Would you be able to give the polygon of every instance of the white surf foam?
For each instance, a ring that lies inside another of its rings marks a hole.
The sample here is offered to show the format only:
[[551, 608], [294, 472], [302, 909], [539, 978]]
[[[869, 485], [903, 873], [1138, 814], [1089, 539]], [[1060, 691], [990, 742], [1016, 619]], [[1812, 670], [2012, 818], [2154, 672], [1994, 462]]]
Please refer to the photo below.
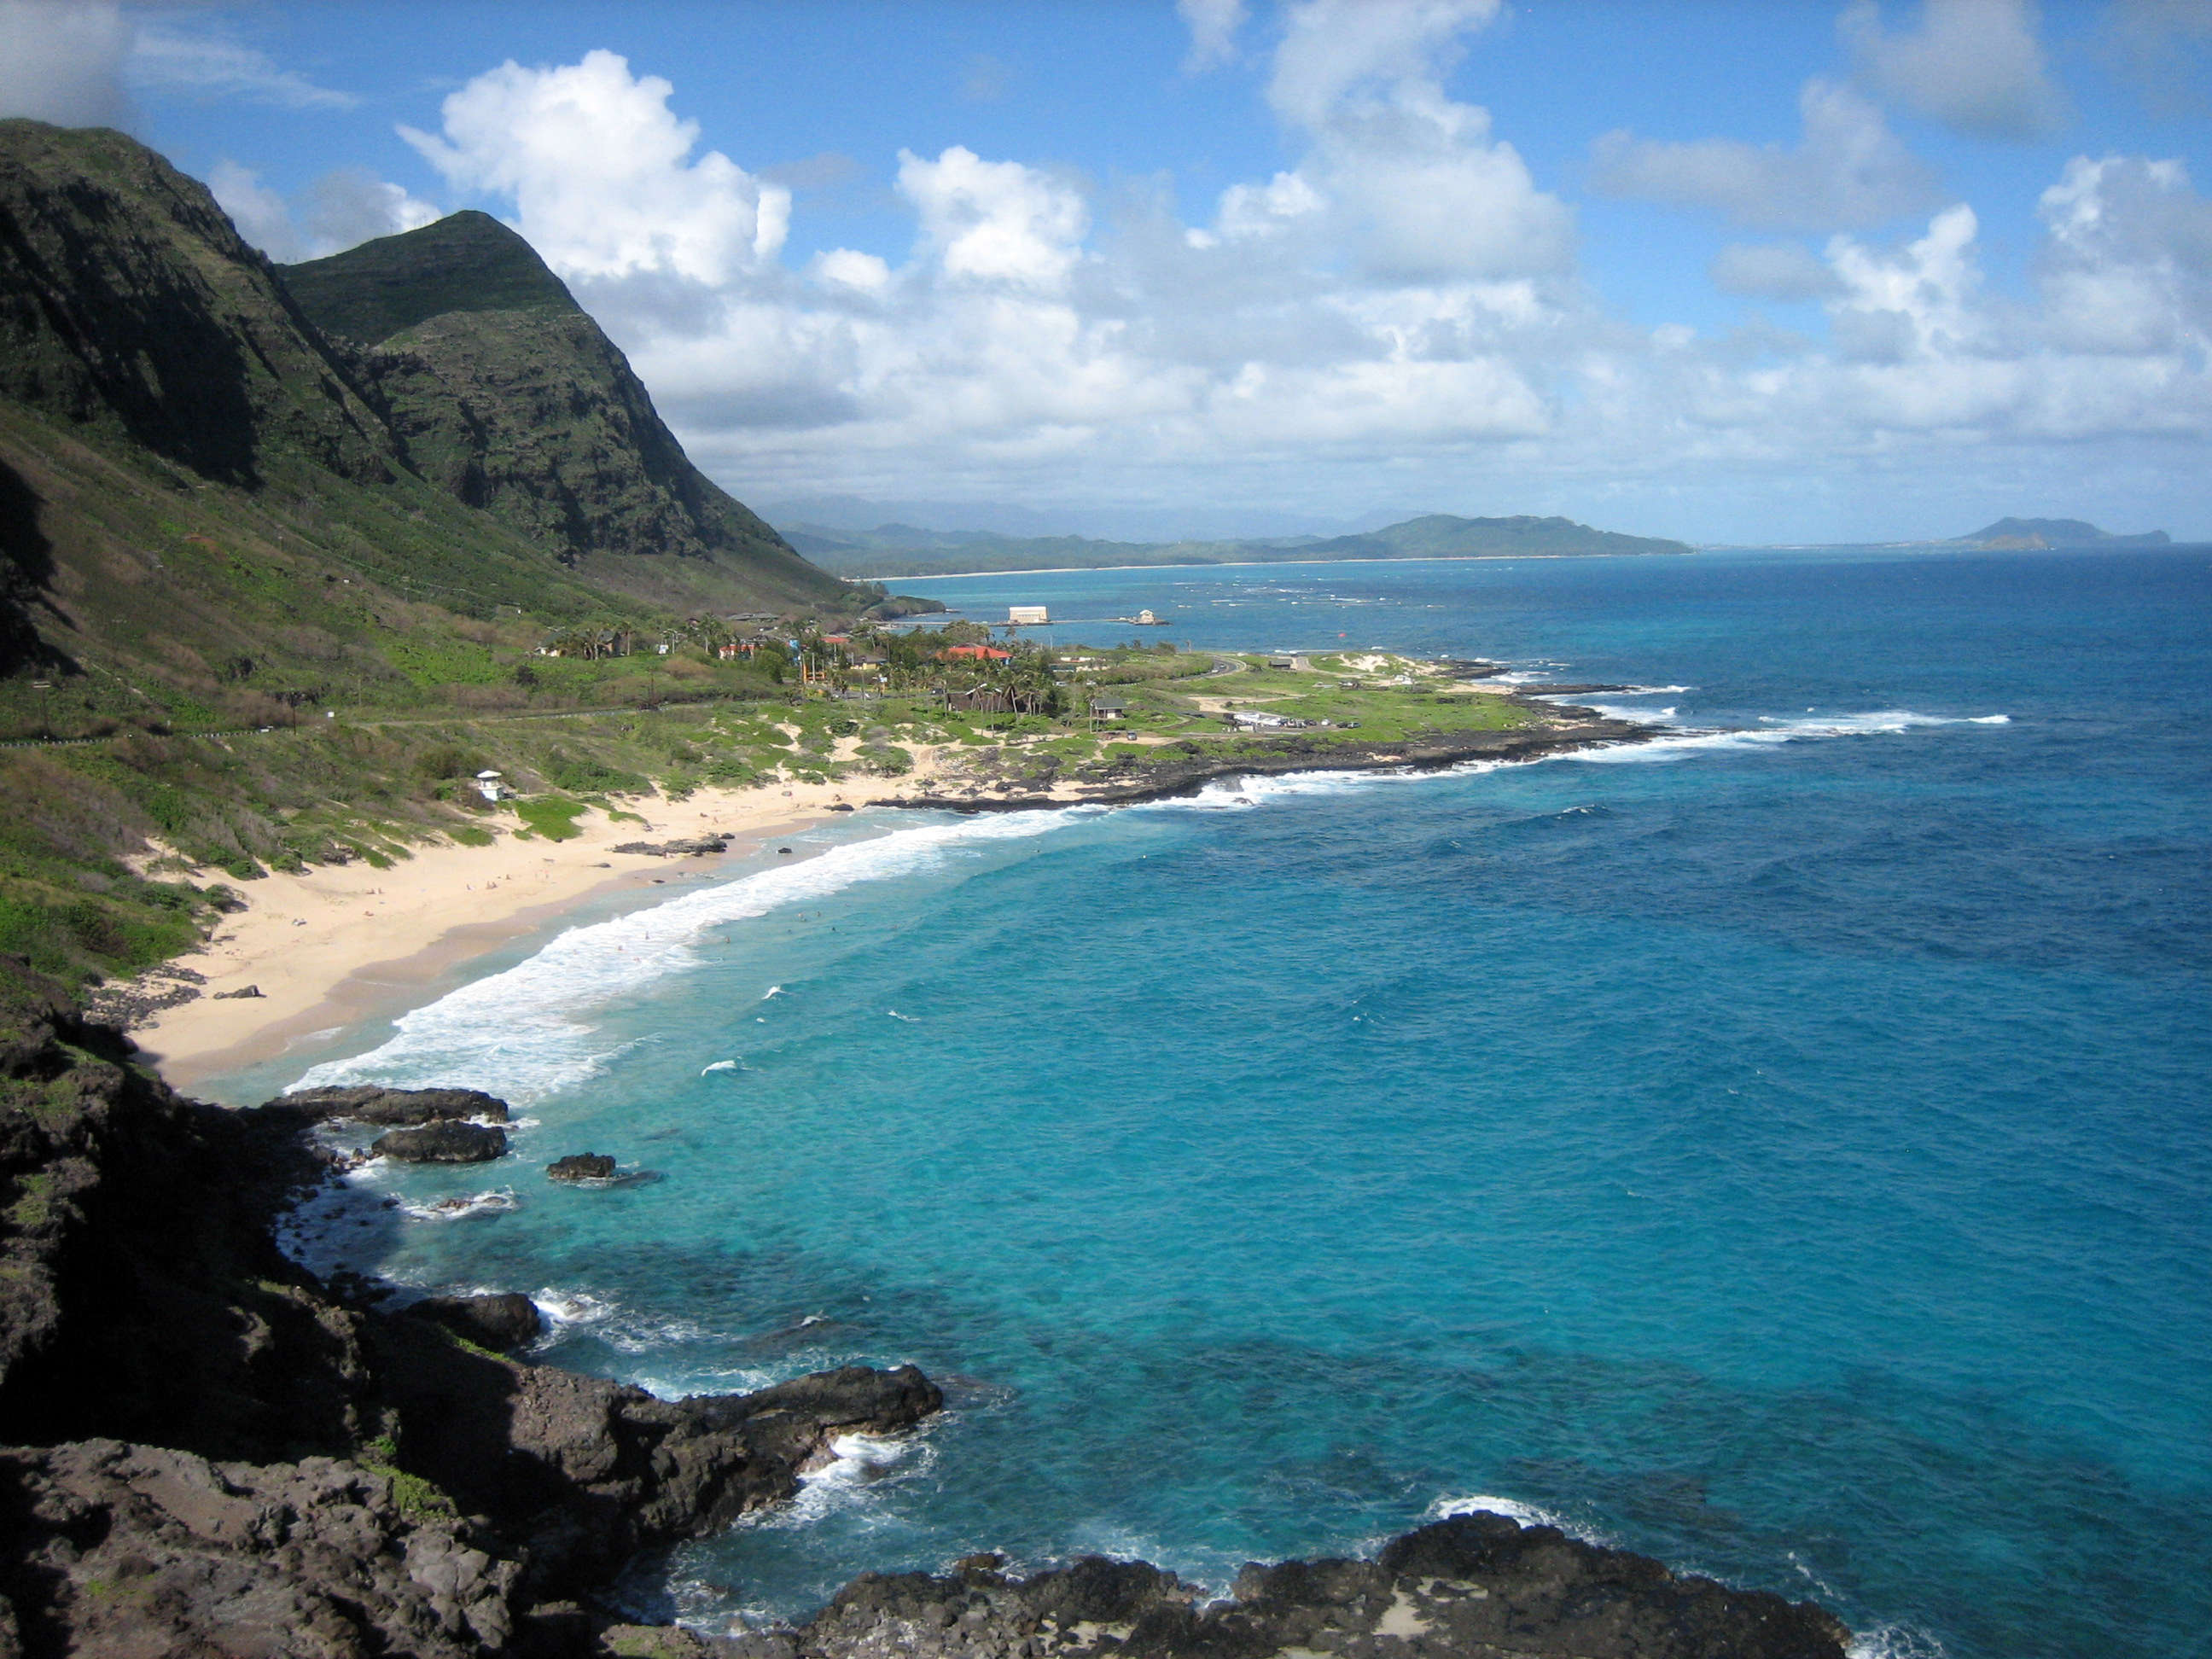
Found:
[[1499, 1514], [1524, 1526], [1548, 1526], [1589, 1542], [1602, 1542], [1596, 1534], [1578, 1527], [1557, 1513], [1516, 1499], [1493, 1495], [1478, 1494], [1438, 1498], [1428, 1508], [1429, 1517], [1438, 1520], [1480, 1512]]
[[800, 864], [780, 866], [677, 897], [656, 907], [565, 932], [516, 967], [469, 984], [398, 1019], [393, 1036], [369, 1053], [315, 1066], [291, 1085], [294, 1089], [360, 1081], [486, 1088], [521, 1104], [592, 1077], [623, 1050], [595, 1045], [591, 1016], [600, 1008], [701, 965], [694, 944], [705, 931], [817, 901], [861, 882], [916, 874], [986, 844], [1030, 839], [1060, 828], [1079, 809], [1054, 809], [933, 823], [835, 848]]
[[1947, 1659], [1947, 1650], [1937, 1638], [1923, 1632], [1897, 1625], [1887, 1625], [1855, 1633], [1847, 1648], [1847, 1659]]
[[402, 1203], [401, 1212], [415, 1221], [447, 1221], [471, 1216], [514, 1211], [520, 1207], [520, 1200], [510, 1187], [418, 1203]]
[[743, 1516], [738, 1524], [775, 1530], [800, 1530], [814, 1526], [832, 1511], [856, 1512], [864, 1525], [872, 1523], [868, 1511], [877, 1506], [879, 1485], [894, 1477], [903, 1479], [925, 1472], [934, 1460], [934, 1452], [926, 1438], [917, 1434], [896, 1439], [861, 1434], [848, 1434], [830, 1442], [831, 1461], [800, 1476], [801, 1490], [790, 1502]]
[[708, 1065], [700, 1072], [702, 1077], [717, 1073], [733, 1073], [744, 1070], [741, 1061], [735, 1060], [722, 1060]]
[[1762, 716], [1759, 728], [1687, 730], [1643, 744], [1600, 747], [1572, 752], [1561, 757], [1589, 763], [1647, 763], [1675, 760], [1686, 754], [1717, 750], [1754, 750], [1804, 741], [1900, 733], [1920, 728], [2009, 723], [2009, 716], [1944, 717], [1898, 708], [1826, 716], [1797, 717]]
[[595, 1324], [611, 1318], [617, 1311], [617, 1304], [580, 1291], [568, 1291], [548, 1287], [532, 1293], [530, 1298], [549, 1322], [556, 1326], [566, 1327]]

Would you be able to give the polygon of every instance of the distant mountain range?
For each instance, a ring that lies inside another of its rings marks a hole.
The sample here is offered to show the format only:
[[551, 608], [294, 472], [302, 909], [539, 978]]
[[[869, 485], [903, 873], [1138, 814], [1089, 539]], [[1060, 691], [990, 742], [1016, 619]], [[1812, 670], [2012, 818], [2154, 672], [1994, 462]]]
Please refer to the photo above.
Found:
[[1152, 543], [1103, 541], [1078, 537], [1018, 537], [983, 531], [939, 532], [894, 522], [862, 532], [801, 522], [784, 526], [785, 538], [824, 569], [848, 577], [944, 575], [957, 573], [1030, 569], [1440, 558], [1555, 557], [1688, 553], [1686, 543], [1596, 530], [1563, 518], [1524, 516], [1469, 519], [1430, 514], [1361, 534]]
[[2142, 547], [2171, 545], [2171, 537], [2162, 529], [2128, 536], [2109, 532], [2085, 521], [2066, 519], [2024, 519], [2008, 516], [1972, 534], [1954, 538], [1947, 544], [1979, 547], [1994, 550], [2092, 547]]

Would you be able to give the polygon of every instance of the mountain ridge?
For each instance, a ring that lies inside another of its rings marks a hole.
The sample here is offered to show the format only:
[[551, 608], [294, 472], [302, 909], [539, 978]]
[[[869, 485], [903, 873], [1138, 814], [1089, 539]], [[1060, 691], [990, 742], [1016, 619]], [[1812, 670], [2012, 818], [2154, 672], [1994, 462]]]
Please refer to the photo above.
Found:
[[2084, 520], [2063, 519], [2027, 519], [2007, 516], [1978, 531], [1951, 540], [1948, 544], [1976, 546], [1994, 550], [2027, 550], [2099, 546], [2136, 547], [2171, 545], [2172, 538], [2163, 529], [2129, 535], [2110, 532]]
[[869, 532], [840, 534], [826, 527], [795, 524], [786, 533], [829, 569], [848, 576], [918, 576], [1020, 569], [1443, 558], [1560, 557], [1683, 554], [1694, 550], [1686, 543], [1597, 530], [1561, 517], [1516, 516], [1473, 519], [1426, 514], [1369, 532], [1323, 538], [1304, 536], [1212, 542], [1118, 543], [1070, 536], [1016, 538], [981, 532], [931, 532], [894, 523]]

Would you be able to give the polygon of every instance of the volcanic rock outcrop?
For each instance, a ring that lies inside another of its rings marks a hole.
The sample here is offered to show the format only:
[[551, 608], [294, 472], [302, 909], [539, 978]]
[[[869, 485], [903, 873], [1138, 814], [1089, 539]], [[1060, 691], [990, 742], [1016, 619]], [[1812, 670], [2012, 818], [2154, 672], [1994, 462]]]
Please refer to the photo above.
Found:
[[597, 1625], [572, 1602], [637, 1553], [717, 1529], [746, 1510], [787, 1498], [840, 1434], [899, 1431], [939, 1409], [942, 1395], [919, 1371], [846, 1368], [746, 1395], [663, 1401], [632, 1387], [501, 1358], [434, 1320], [343, 1300], [276, 1249], [267, 1224], [287, 1199], [325, 1177], [325, 1164], [300, 1132], [334, 1109], [329, 1101], [234, 1113], [183, 1099], [140, 1068], [118, 1033], [85, 1021], [53, 984], [0, 957], [0, 1652], [449, 1656], [574, 1651]]

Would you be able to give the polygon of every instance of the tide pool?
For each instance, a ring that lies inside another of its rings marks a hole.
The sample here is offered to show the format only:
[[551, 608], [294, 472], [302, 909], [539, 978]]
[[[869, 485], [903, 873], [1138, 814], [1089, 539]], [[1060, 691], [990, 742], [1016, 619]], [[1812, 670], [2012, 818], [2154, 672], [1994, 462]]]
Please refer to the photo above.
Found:
[[[524, 1119], [509, 1165], [363, 1176], [409, 1206], [303, 1217], [301, 1249], [427, 1289], [525, 1289], [560, 1316], [543, 1357], [675, 1393], [743, 1389], [831, 1364], [917, 1362], [947, 1387], [953, 1409], [910, 1442], [853, 1444], [795, 1505], [686, 1550], [629, 1589], [639, 1601], [702, 1620], [805, 1613], [858, 1571], [930, 1567], [989, 1547], [1030, 1566], [1088, 1551], [1142, 1556], [1218, 1587], [1246, 1559], [1355, 1551], [1477, 1495], [1692, 1570], [1830, 1605], [1879, 1653], [1975, 1659], [2202, 1653], [2212, 1620], [2211, 1020], [2208, 1022], [2212, 551], [2109, 555], [1715, 554], [1663, 558], [1071, 573], [917, 584], [988, 620], [1011, 603], [1050, 603], [1065, 638], [1127, 638], [1102, 619], [1150, 606], [1194, 647], [1366, 646], [1502, 659], [1531, 678], [1650, 687], [1589, 700], [1680, 729], [1646, 747], [1421, 777], [1292, 777], [1146, 806], [962, 817], [869, 813], [807, 836], [805, 860], [733, 867], [653, 908], [593, 918], [389, 1026], [348, 1035], [311, 1079], [465, 1083], [506, 1095]], [[539, 1166], [591, 1149], [659, 1177], [607, 1191], [554, 1189]], [[296, 1071], [230, 1080], [240, 1100], [297, 1080]]]

